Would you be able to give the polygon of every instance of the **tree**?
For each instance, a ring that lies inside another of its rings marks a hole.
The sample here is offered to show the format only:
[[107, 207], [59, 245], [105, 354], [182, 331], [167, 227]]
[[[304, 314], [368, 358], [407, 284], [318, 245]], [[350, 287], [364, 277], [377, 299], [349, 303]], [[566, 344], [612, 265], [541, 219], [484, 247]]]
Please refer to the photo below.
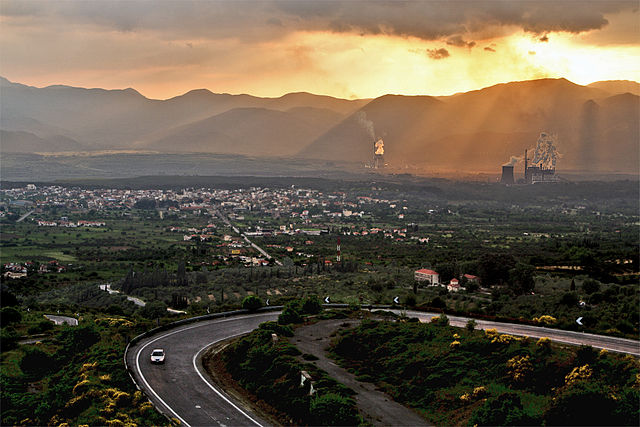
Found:
[[255, 311], [259, 308], [262, 307], [262, 302], [260, 298], [255, 295], [248, 295], [243, 299], [242, 303], [242, 307], [247, 310], [251, 311]]
[[516, 295], [520, 295], [531, 292], [534, 288], [535, 284], [533, 277], [535, 269], [533, 266], [521, 263], [517, 263], [515, 267], [509, 270], [509, 287]]
[[478, 268], [478, 273], [484, 286], [500, 285], [509, 280], [509, 272], [516, 264], [515, 259], [510, 255], [489, 254], [485, 254], [480, 257]]
[[5, 307], [0, 310], [0, 325], [4, 326], [12, 323], [16, 323], [22, 321], [22, 316], [20, 312], [12, 307]]
[[162, 317], [166, 315], [167, 311], [167, 307], [165, 303], [161, 301], [153, 301], [148, 303], [140, 309], [140, 315], [148, 319], [153, 319]]
[[600, 289], [600, 284], [596, 280], [590, 279], [585, 279], [582, 284], [582, 290], [587, 294], [592, 294], [599, 291]]

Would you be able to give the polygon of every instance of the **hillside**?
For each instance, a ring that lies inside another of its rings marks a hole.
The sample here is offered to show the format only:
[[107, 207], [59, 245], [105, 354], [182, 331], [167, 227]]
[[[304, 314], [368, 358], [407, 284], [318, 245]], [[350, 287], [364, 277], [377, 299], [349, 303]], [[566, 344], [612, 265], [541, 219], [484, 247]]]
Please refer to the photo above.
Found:
[[307, 107], [298, 107], [285, 112], [259, 108], [237, 108], [206, 119], [172, 129], [153, 141], [138, 146], [143, 148], [169, 152], [210, 152], [256, 156], [289, 156], [295, 154], [303, 147], [338, 122], [343, 117], [338, 113], [330, 110]]
[[[46, 151], [153, 150], [165, 153], [188, 152], [265, 156], [297, 156], [302, 158], [354, 162], [363, 165], [372, 161], [374, 139], [384, 138], [384, 159], [392, 171], [408, 169], [422, 171], [497, 172], [502, 164], [534, 147], [539, 134], [545, 132], [557, 135], [557, 149], [561, 155], [557, 170], [637, 173], [640, 135], [640, 100], [637, 82], [610, 81], [581, 86], [564, 79], [546, 79], [500, 84], [479, 90], [443, 97], [386, 95], [375, 99], [348, 100], [303, 93], [292, 93], [276, 98], [214, 93], [202, 88], [167, 100], [148, 99], [133, 89], [113, 90], [76, 88], [64, 86], [31, 87], [1, 79], [0, 129], [21, 134], [3, 134], [2, 151], [30, 153], [49, 147]], [[516, 174], [522, 174], [523, 165], [521, 161], [516, 167]]]
[[[557, 134], [559, 152], [563, 155], [558, 168], [618, 171], [637, 171], [639, 117], [638, 113], [639, 97], [629, 94], [611, 96], [608, 92], [595, 88], [580, 86], [563, 79], [545, 79], [541, 80], [510, 83], [448, 97], [417, 97], [387, 96], [376, 99], [300, 152], [302, 156], [325, 159], [344, 158], [365, 162], [371, 159], [371, 140], [363, 129], [358, 129], [358, 114], [364, 113], [374, 123], [376, 135], [385, 138], [385, 160], [395, 167], [415, 166], [433, 170], [486, 171], [496, 170], [512, 156], [522, 156], [525, 149], [532, 149], [541, 131]], [[328, 151], [328, 147], [335, 147], [333, 151]]]

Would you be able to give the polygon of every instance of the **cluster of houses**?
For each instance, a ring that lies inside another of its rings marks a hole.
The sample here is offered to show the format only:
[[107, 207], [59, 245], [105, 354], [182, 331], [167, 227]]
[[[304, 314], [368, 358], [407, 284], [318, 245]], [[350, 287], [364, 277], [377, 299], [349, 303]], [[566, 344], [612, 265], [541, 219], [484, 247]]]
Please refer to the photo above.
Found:
[[[462, 289], [460, 282], [457, 278], [453, 278], [447, 283], [440, 283], [440, 275], [436, 271], [429, 269], [419, 269], [414, 272], [414, 277], [415, 281], [422, 282], [427, 282], [429, 286], [437, 286], [446, 287], [448, 291], [454, 292], [458, 292]], [[472, 282], [479, 283], [479, 277], [469, 274], [464, 274], [463, 276], [467, 282]]]
[[59, 221], [55, 221], [37, 220], [37, 225], [45, 227], [66, 227], [70, 228], [83, 227], [103, 227], [107, 224], [102, 221], [93, 221], [81, 220], [76, 222], [65, 220], [67, 219], [62, 219]]
[[[12, 262], [3, 264], [3, 270], [4, 272], [3, 277], [11, 279], [18, 279], [20, 278], [27, 277], [29, 269], [35, 269], [36, 264], [30, 261], [23, 263], [14, 263]], [[39, 274], [52, 273], [61, 273], [66, 271], [66, 267], [60, 264], [55, 259], [46, 263], [37, 265], [37, 271]]]

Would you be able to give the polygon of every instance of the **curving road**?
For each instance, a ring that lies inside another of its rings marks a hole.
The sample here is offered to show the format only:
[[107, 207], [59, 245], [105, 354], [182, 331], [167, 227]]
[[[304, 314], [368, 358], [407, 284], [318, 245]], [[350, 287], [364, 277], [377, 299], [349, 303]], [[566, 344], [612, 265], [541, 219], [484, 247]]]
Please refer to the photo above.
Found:
[[[248, 410], [238, 406], [223, 392], [217, 389], [206, 376], [200, 362], [200, 356], [206, 348], [215, 343], [253, 330], [262, 322], [276, 319], [279, 311], [202, 321], [198, 323], [181, 326], [144, 338], [128, 348], [125, 356], [135, 381], [161, 412], [187, 426], [209, 426], [268, 425], [266, 421], [260, 419]], [[578, 345], [584, 344], [640, 356], [640, 342], [632, 340], [522, 325], [476, 320], [478, 329], [496, 328], [499, 332], [534, 337], [548, 337], [555, 341]], [[155, 348], [163, 348], [166, 353], [165, 365], [150, 365], [150, 352]], [[410, 311], [405, 311], [406, 315], [425, 321], [438, 314]], [[464, 326], [469, 319], [461, 317], [448, 316], [453, 326]]]
[[[144, 339], [129, 347], [125, 357], [136, 382], [160, 411], [172, 418], [179, 420], [181, 425], [192, 426], [212, 426], [267, 425], [268, 423], [236, 405], [221, 391], [216, 388], [206, 377], [199, 358], [204, 349], [219, 341], [249, 332], [263, 322], [277, 319], [278, 312], [264, 313], [203, 321], [162, 332]], [[163, 348], [167, 356], [164, 365], [151, 365], [150, 354], [154, 348]]]

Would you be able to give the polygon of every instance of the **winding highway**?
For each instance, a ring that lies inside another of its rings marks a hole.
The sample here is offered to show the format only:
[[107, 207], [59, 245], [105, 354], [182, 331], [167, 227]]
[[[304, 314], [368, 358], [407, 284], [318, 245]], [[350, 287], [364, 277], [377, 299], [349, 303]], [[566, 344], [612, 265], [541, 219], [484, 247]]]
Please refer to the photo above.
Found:
[[[162, 332], [144, 339], [129, 347], [125, 357], [135, 381], [159, 410], [166, 415], [177, 420], [184, 426], [212, 426], [267, 425], [268, 423], [234, 404], [226, 394], [213, 385], [206, 376], [199, 357], [207, 347], [219, 341], [249, 332], [263, 322], [277, 319], [278, 312], [263, 313], [210, 320], [186, 325]], [[161, 365], [151, 365], [150, 354], [154, 348], [164, 348], [166, 355], [165, 363]]]
[[[278, 311], [206, 320], [173, 328], [142, 339], [128, 347], [125, 358], [133, 379], [160, 411], [185, 426], [240, 426], [267, 425], [268, 423], [233, 401], [229, 396], [212, 384], [201, 364], [200, 357], [204, 350], [213, 344], [251, 331], [263, 322], [277, 319]], [[618, 352], [622, 352], [640, 356], [640, 342], [632, 340], [531, 326], [476, 320], [478, 329], [494, 328], [503, 333], [528, 336], [534, 338], [547, 337], [555, 341], [577, 345], [583, 344]], [[164, 348], [167, 358], [163, 365], [151, 365], [150, 354], [154, 348]], [[406, 316], [417, 317], [423, 322], [438, 314], [409, 311], [405, 311]], [[452, 326], [464, 326], [469, 318], [449, 316]]]

